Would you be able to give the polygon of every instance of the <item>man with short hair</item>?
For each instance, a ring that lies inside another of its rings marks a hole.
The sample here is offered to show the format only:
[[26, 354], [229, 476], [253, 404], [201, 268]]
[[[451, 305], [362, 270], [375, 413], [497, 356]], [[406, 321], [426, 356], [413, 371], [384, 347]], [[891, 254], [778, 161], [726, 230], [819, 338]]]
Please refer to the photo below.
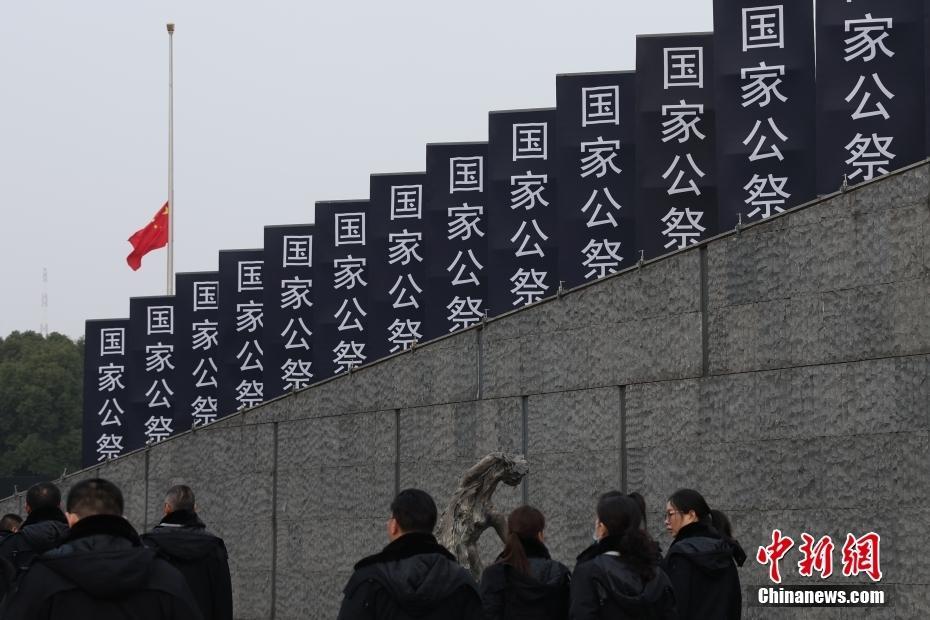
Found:
[[346, 620], [390, 618], [398, 620], [416, 618], [420, 620], [475, 620], [483, 618], [481, 601], [477, 586], [469, 572], [457, 563], [454, 556], [436, 541], [432, 533], [437, 520], [437, 511], [434, 501], [426, 492], [416, 489], [407, 489], [400, 492], [391, 504], [391, 516], [387, 523], [387, 530], [390, 543], [378, 554], [366, 558], [355, 564], [355, 571], [344, 590], [344, 598], [338, 619]]
[[126, 619], [142, 620], [183, 619], [203, 619], [181, 574], [166, 561], [157, 557], [155, 551], [142, 546], [139, 536], [123, 515], [124, 502], [120, 488], [107, 480], [96, 478], [77, 483], [69, 491], [66, 506], [66, 516], [71, 528], [67, 540], [59, 547], [36, 558], [6, 602], [6, 609], [0, 615], [5, 620], [69, 620], [91, 618], [95, 620]]
[[10, 562], [19, 574], [26, 570], [34, 558], [40, 554], [56, 547], [63, 542], [68, 534], [68, 522], [61, 508], [61, 494], [59, 488], [51, 482], [40, 482], [29, 488], [25, 500], [26, 519], [16, 533], [0, 540], [0, 557]]
[[185, 578], [196, 600], [205, 620], [232, 620], [232, 593], [227, 551], [223, 540], [208, 531], [196, 512], [195, 497], [191, 488], [185, 485], [177, 485], [168, 490], [163, 505], [164, 518], [152, 531], [142, 537], [143, 543], [157, 551], [179, 570]]
[[17, 532], [20, 528], [23, 520], [18, 514], [8, 513], [0, 517], [0, 542]]

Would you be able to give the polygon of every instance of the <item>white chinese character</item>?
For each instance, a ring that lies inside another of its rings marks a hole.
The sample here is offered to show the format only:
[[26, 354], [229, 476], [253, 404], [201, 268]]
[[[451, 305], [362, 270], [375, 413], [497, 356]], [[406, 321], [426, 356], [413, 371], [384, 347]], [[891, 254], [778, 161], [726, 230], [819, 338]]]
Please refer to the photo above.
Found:
[[263, 385], [262, 381], [252, 380], [251, 381], [243, 379], [236, 388], [237, 393], [235, 398], [239, 405], [237, 409], [240, 410], [260, 404], [263, 399]]
[[620, 140], [604, 140], [601, 136], [594, 141], [581, 143], [580, 147], [581, 153], [586, 155], [581, 158], [581, 178], [586, 178], [593, 174], [598, 178], [603, 178], [608, 172], [608, 166], [616, 175], [622, 172], [613, 161], [619, 153], [620, 145]]
[[[243, 372], [253, 370], [263, 370], [262, 358], [263, 354], [263, 350], [260, 344], [257, 340], [249, 340], [244, 342], [242, 348], [236, 356], [236, 359], [241, 361], [239, 370]], [[254, 358], [253, 362], [253, 355], [252, 348], [255, 348]]]
[[365, 344], [352, 341], [348, 342], [340, 341], [333, 350], [335, 357], [332, 362], [336, 367], [335, 374], [346, 372], [361, 365], [367, 359], [364, 353]]
[[449, 332], [467, 328], [480, 322], [483, 316], [481, 309], [482, 299], [469, 297], [461, 298], [457, 296], [445, 307], [451, 312], [447, 318], [452, 325]]
[[[850, 117], [855, 120], [859, 120], [875, 116], [882, 116], [884, 120], [889, 120], [891, 117], [884, 105], [881, 101], [877, 101], [872, 111], [865, 111], [865, 107], [871, 98], [872, 93], [867, 90], [863, 93], [856, 110]], [[889, 101], [896, 97], [883, 84], [877, 73], [873, 73], [872, 78], [874, 83]], [[857, 96], [865, 81], [866, 77], [861, 75], [856, 85], [845, 100], [850, 103]]]
[[302, 307], [310, 308], [314, 305], [310, 299], [310, 295], [312, 291], [312, 279], [301, 279], [295, 278], [281, 281], [281, 297], [280, 308], [298, 310]]
[[668, 249], [677, 245], [677, 249], [683, 249], [690, 245], [697, 243], [701, 235], [706, 229], [700, 223], [703, 217], [703, 212], [686, 209], [682, 211], [673, 206], [668, 213], [662, 218], [662, 222], [666, 224], [666, 228], [661, 234], [671, 240], [663, 248]]
[[[452, 282], [452, 286], [472, 284], [476, 286], [481, 286], [476, 271], [480, 272], [483, 268], [473, 253], [472, 249], [468, 249], [466, 254], [460, 249], [452, 262], [447, 268], [447, 272], [451, 273], [457, 269], [456, 274], [453, 278]], [[472, 264], [470, 268], [465, 264], [464, 260], [467, 255]], [[466, 269], [468, 269], [468, 275], [464, 276]]]
[[784, 177], [774, 177], [771, 173], [764, 178], [755, 173], [753, 178], [742, 188], [750, 193], [745, 203], [755, 208], [747, 216], [751, 218], [762, 212], [762, 219], [767, 219], [773, 215], [772, 211], [783, 212], [786, 201], [790, 198], [791, 194], [783, 191], [788, 179]]
[[355, 212], [353, 213], [338, 213], [334, 214], [335, 222], [335, 246], [338, 247], [345, 245], [360, 245], [364, 246], [366, 242], [365, 227], [365, 212]]
[[[679, 169], [679, 165], [682, 160], [681, 156], [676, 155], [672, 163], [663, 175], [662, 178], [666, 180], [677, 170], [677, 174], [674, 181], [668, 189], [666, 194], [671, 195], [686, 193], [693, 193], [697, 196], [701, 196], [701, 192], [694, 178], [690, 178], [684, 187], [680, 184], [685, 174], [684, 170]], [[698, 178], [702, 178], [706, 175], [696, 164], [690, 153], [687, 153], [685, 159]]]
[[619, 85], [611, 86], [589, 87], [582, 88], [582, 127], [601, 124], [620, 125]]
[[525, 123], [523, 124], [513, 124], [513, 161], [515, 162], [521, 159], [541, 159], [546, 160], [548, 156], [548, 123]]
[[856, 168], [848, 177], [849, 181], [855, 179], [864, 173], [862, 181], [868, 181], [878, 176], [889, 173], [885, 167], [897, 156], [889, 150], [894, 139], [892, 136], [886, 137], [880, 137], [874, 133], [869, 137], [857, 133], [855, 138], [844, 148], [852, 155], [845, 163]]
[[[349, 299], [345, 299], [333, 317], [340, 320], [338, 330], [341, 331], [356, 329], [363, 332], [364, 328], [359, 318], [353, 317], [352, 310], [349, 306]], [[368, 315], [361, 307], [357, 299], [354, 297], [350, 299], [357, 312], [362, 318]]]
[[201, 349], [205, 351], [218, 346], [218, 322], [206, 320], [205, 321], [192, 324], [192, 349], [197, 350]]
[[107, 399], [97, 413], [98, 416], [103, 416], [103, 420], [100, 422], [101, 426], [114, 425], [121, 426], [122, 424], [119, 416], [124, 414], [124, 411], [115, 398], [113, 399]]
[[511, 176], [511, 186], [517, 188], [511, 190], [511, 209], [525, 208], [528, 212], [536, 206], [537, 202], [544, 206], [550, 205], [541, 194], [546, 188], [544, 184], [548, 182], [548, 174], [536, 175], [529, 171], [524, 175], [519, 175]]
[[680, 47], [678, 48], [664, 48], [663, 52], [664, 64], [664, 89], [667, 90], [672, 87], [691, 87], [704, 88], [704, 76], [703, 47]]
[[237, 288], [238, 292], [259, 290], [263, 290], [263, 261], [238, 261], [238, 275]]
[[786, 74], [784, 65], [767, 66], [763, 60], [758, 67], [741, 68], [741, 78], [744, 83], [741, 87], [742, 93], [742, 108], [757, 104], [761, 108], [767, 107], [771, 102], [773, 96], [783, 103], [789, 100], [777, 89], [782, 82], [781, 78]]
[[422, 211], [422, 185], [406, 185], [404, 186], [391, 186], [391, 220], [404, 219], [421, 219]]
[[[419, 308], [419, 304], [414, 295], [416, 293], [422, 293], [422, 289], [416, 283], [412, 275], [408, 274], [406, 278], [412, 289], [409, 295], [407, 293], [407, 287], [403, 283], [404, 276], [399, 275], [393, 286], [389, 291], [389, 295], [396, 296], [392, 303], [392, 308], [397, 309], [408, 307]], [[404, 296], [408, 298], [404, 302]]]
[[216, 398], [205, 396], [197, 396], [192, 403], [192, 423], [193, 427], [199, 427], [211, 423], [217, 419], [218, 409], [218, 402]]
[[144, 433], [147, 438], [146, 444], [149, 445], [159, 443], [171, 435], [173, 431], [172, 426], [172, 419], [160, 416], [151, 416], [145, 423], [145, 429]]
[[334, 260], [334, 289], [344, 288], [347, 290], [351, 290], [357, 285], [361, 287], [367, 286], [367, 282], [362, 278], [367, 261], [365, 258], [353, 258], [350, 254], [348, 257]]
[[218, 293], [219, 283], [214, 281], [208, 282], [202, 281], [193, 283], [193, 312], [216, 310], [219, 308], [218, 301]]
[[195, 384], [197, 388], [206, 387], [218, 387], [216, 375], [218, 369], [214, 361], [211, 357], [200, 359], [197, 368], [192, 372], [192, 376], [197, 377]]
[[416, 321], [395, 319], [392, 324], [388, 327], [389, 335], [388, 341], [394, 346], [388, 351], [393, 354], [399, 350], [406, 350], [411, 345], [419, 341], [423, 337], [420, 333], [421, 321]]
[[308, 340], [312, 335], [312, 333], [305, 323], [303, 317], [298, 317], [297, 319], [291, 318], [281, 334], [282, 338], [286, 337], [287, 341], [284, 347], [287, 350], [298, 348], [310, 351], [310, 345]]
[[479, 225], [484, 211], [483, 206], [469, 206], [466, 202], [460, 207], [452, 207], [448, 208], [448, 240], [458, 239], [464, 241], [470, 240], [473, 234], [483, 238], [484, 232], [479, 229]]
[[704, 104], [688, 104], [685, 100], [681, 100], [679, 104], [662, 106], [662, 116], [669, 118], [662, 123], [662, 142], [665, 143], [675, 139], [682, 144], [687, 142], [691, 139], [692, 135], [697, 136], [699, 140], [704, 140], [706, 136], [698, 127], [698, 123], [702, 120], [701, 116], [704, 112]]
[[[527, 230], [524, 234], [528, 224], [526, 221], [522, 221], [519, 228], [513, 237], [509, 240], [514, 244], [518, 238], [523, 237], [519, 247], [515, 253], [515, 257], [522, 257], [532, 255], [536, 255], [540, 257], [545, 257], [545, 253], [537, 241], [532, 241], [532, 245], [533, 249], [527, 249], [527, 245], [531, 243], [531, 231]], [[536, 233], [537, 237], [544, 242], [550, 238], [541, 231], [538, 224], [535, 219], [531, 219], [531, 224]]]
[[864, 62], [869, 62], [875, 59], [879, 50], [886, 56], [890, 58], [894, 56], [894, 52], [888, 49], [884, 41], [890, 34], [886, 31], [893, 28], [893, 18], [872, 18], [871, 13], [867, 13], [863, 19], [845, 20], [845, 33], [855, 32], [855, 34], [845, 40], [846, 47], [844, 60], [848, 62], [861, 57]]
[[99, 456], [97, 460], [98, 462], [115, 458], [119, 456], [123, 450], [122, 441], [123, 437], [115, 434], [102, 434], [96, 442], [97, 446], [97, 452]]
[[773, 47], [784, 48], [784, 11], [782, 5], [767, 6], [742, 9], [742, 51], [745, 52], [753, 49]]
[[125, 389], [122, 379], [125, 367], [121, 365], [110, 364], [98, 367], [98, 391], [101, 392], [105, 391], [112, 392], [118, 388]]
[[422, 237], [422, 232], [408, 232], [405, 228], [401, 233], [389, 233], [388, 238], [389, 264], [394, 264], [399, 262], [402, 265], [409, 265], [412, 259], [419, 263], [423, 261], [422, 257], [417, 253]]
[[282, 372], [281, 379], [285, 386], [285, 390], [294, 391], [308, 387], [314, 375], [311, 370], [312, 362], [298, 359], [288, 359], [282, 364], [281, 369]]
[[[150, 398], [147, 408], [165, 407], [170, 409], [172, 405], [168, 399], [169, 396], [173, 396], [174, 393], [167, 384], [165, 379], [154, 380], [152, 385], [146, 393], [145, 396]], [[164, 396], [161, 391], [165, 392]], [[160, 382], [161, 387], [158, 386]]]
[[173, 334], [173, 306], [151, 306], [147, 308], [147, 334]]
[[312, 235], [292, 236], [288, 235], [283, 237], [283, 268], [296, 267], [312, 267]]
[[100, 356], [111, 355], [124, 355], [125, 328], [102, 328], [100, 331]]
[[612, 242], [606, 239], [599, 241], [592, 239], [581, 252], [584, 257], [582, 265], [590, 270], [585, 275], [586, 280], [601, 278], [613, 273], [617, 273], [619, 266], [623, 259], [619, 254], [621, 242]]
[[[756, 142], [752, 153], [748, 156], [748, 160], [752, 162], [763, 160], [769, 158], [776, 158], [780, 161], [783, 161], [784, 157], [778, 145], [775, 140], [775, 137], [786, 143], [789, 138], [781, 131], [770, 116], [766, 121], [773, 134], [770, 146], [767, 152], [763, 152], [763, 148], [770, 138], [765, 131], [761, 120], [757, 120], [751, 132], [742, 143], [747, 146], [754, 141]], [[760, 129], [764, 130], [760, 133]]]
[[249, 301], [249, 302], [236, 305], [236, 331], [241, 332], [246, 331], [253, 334], [259, 327], [263, 327], [263, 304], [258, 302]]
[[479, 192], [483, 191], [483, 164], [484, 158], [480, 156], [472, 157], [454, 157], [450, 158], [450, 194], [457, 192], [475, 191]]
[[175, 367], [172, 361], [173, 345], [166, 345], [160, 343], [153, 345], [147, 345], [145, 348], [146, 356], [145, 360], [146, 364], [146, 372], [153, 373], [161, 373], [166, 371], [166, 369], [174, 369]]
[[[603, 192], [606, 198], [607, 205], [604, 205], [599, 198], [599, 190], [593, 190], [591, 195], [587, 202], [581, 209], [581, 213], [587, 213], [593, 206], [593, 212], [588, 219], [586, 226], [589, 228], [605, 225], [609, 225], [615, 228], [619, 225], [610, 209], [611, 208], [617, 211], [623, 208], [613, 197], [608, 188], [604, 188]], [[601, 211], [606, 207], [610, 207], [605, 209], [605, 213], [604, 217], [600, 217]]]
[[512, 305], [517, 306], [525, 305], [539, 301], [550, 287], [543, 282], [548, 274], [544, 271], [537, 271], [532, 269], [528, 271], [521, 267], [513, 275], [510, 280], [514, 285], [510, 292], [516, 296], [516, 298]]

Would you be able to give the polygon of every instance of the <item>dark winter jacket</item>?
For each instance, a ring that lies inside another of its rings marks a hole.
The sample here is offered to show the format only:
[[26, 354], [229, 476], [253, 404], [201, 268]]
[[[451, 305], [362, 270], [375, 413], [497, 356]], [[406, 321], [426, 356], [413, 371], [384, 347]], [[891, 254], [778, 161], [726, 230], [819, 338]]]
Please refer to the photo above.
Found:
[[223, 540], [207, 531], [205, 526], [194, 511], [175, 511], [164, 518], [160, 524], [142, 538], [143, 544], [155, 550], [177, 568], [185, 578], [196, 600], [205, 620], [232, 620], [232, 593], [227, 551]]
[[35, 509], [30, 513], [18, 532], [0, 541], [0, 558], [4, 558], [14, 565], [18, 573], [26, 570], [33, 559], [42, 553], [58, 546], [65, 540], [69, 531], [67, 521], [63, 512], [57, 507]]
[[5, 620], [73, 620], [78, 618], [100, 620], [154, 620], [159, 619], [202, 620], [202, 616], [181, 574], [166, 561], [158, 558], [153, 550], [142, 547], [139, 537], [128, 521], [118, 516], [101, 515], [83, 518], [72, 529], [67, 540], [59, 547], [36, 558], [5, 603], [6, 609], [0, 615]]
[[684, 620], [738, 620], [741, 616], [741, 592], [738, 571], [734, 558], [734, 548], [714, 528], [698, 521], [681, 528], [666, 555], [663, 566], [673, 584], [680, 618]]
[[566, 566], [552, 559], [545, 545], [535, 539], [521, 539], [529, 562], [529, 574], [520, 573], [512, 566], [498, 561], [485, 569], [482, 575], [480, 587], [486, 620], [565, 620], [568, 616], [569, 593], [571, 576]]
[[631, 619], [674, 620], [678, 618], [671, 581], [658, 566], [658, 557], [654, 558], [654, 576], [649, 580], [644, 579], [639, 570], [619, 552], [619, 539], [615, 537], [606, 537], [593, 545], [579, 555], [572, 579], [570, 620], [626, 620]]
[[483, 618], [480, 596], [473, 578], [431, 534], [409, 533], [388, 544], [379, 554], [365, 558], [355, 565], [355, 571], [344, 589], [344, 597], [338, 620], [384, 619], [399, 620], [413, 619], [424, 620], [478, 620]]

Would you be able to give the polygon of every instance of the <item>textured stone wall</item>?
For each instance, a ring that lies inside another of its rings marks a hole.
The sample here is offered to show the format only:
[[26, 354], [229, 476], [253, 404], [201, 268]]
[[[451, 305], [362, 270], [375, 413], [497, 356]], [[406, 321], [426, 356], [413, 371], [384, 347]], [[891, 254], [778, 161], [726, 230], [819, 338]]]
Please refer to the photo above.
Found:
[[[594, 498], [609, 488], [641, 491], [648, 500], [650, 530], [668, 547], [661, 521], [666, 497], [678, 487], [693, 486], [732, 517], [736, 534], [751, 556], [777, 526], [797, 539], [802, 531], [844, 539], [846, 532], [882, 534], [882, 566], [893, 606], [878, 610], [769, 610], [747, 607], [746, 618], [917, 618], [930, 608], [930, 557], [921, 548], [930, 513], [926, 503], [930, 473], [930, 172], [925, 164], [597, 283], [386, 360], [63, 480], [64, 488], [82, 478], [99, 475], [117, 481], [127, 494], [127, 517], [141, 530], [158, 522], [163, 491], [180, 481], [194, 486], [204, 520], [228, 542], [234, 576], [236, 616], [243, 619], [334, 618], [352, 563], [384, 545], [389, 501], [397, 489], [415, 485], [432, 492], [441, 506], [464, 470], [489, 451], [525, 452], [532, 470], [523, 487], [500, 489], [497, 504], [506, 511], [526, 500], [546, 512], [548, 542], [556, 557], [569, 564], [591, 538]], [[766, 570], [750, 560], [741, 572], [746, 600], [766, 581]], [[490, 531], [481, 543], [489, 560], [500, 546]], [[0, 501], [0, 511], [21, 510], [21, 496]], [[783, 565], [789, 583], [797, 581], [794, 556]]]

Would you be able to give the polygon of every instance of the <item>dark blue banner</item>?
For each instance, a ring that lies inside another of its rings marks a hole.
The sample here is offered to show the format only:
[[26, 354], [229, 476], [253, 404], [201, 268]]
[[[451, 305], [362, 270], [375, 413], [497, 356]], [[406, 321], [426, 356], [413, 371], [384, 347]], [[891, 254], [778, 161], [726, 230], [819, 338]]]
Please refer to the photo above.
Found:
[[846, 179], [848, 185], [867, 181], [926, 157], [925, 22], [925, 3], [917, 0], [817, 0], [817, 67], [818, 193], [825, 194], [837, 191]]
[[713, 34], [658, 35], [637, 37], [637, 156], [639, 245], [647, 259], [692, 245], [717, 234], [716, 137], [713, 57]]
[[744, 223], [764, 219], [814, 198], [816, 161], [813, 6], [810, 0], [776, 4], [759, 0], [714, 0], [714, 36], [717, 118], [727, 120], [718, 124], [718, 154], [717, 158], [719, 209], [718, 220], [721, 230], [731, 230], [740, 220]]
[[176, 277], [176, 308], [175, 313], [177, 337], [177, 379], [176, 390], [177, 412], [176, 419], [178, 431], [204, 425], [216, 420], [219, 415], [219, 385], [223, 383], [219, 333], [219, 272], [180, 273]]
[[468, 143], [428, 144], [426, 150], [427, 173], [425, 210], [427, 253], [427, 285], [431, 298], [426, 306], [426, 325], [424, 336], [427, 340], [472, 326], [481, 321], [487, 307], [487, 242], [485, 176], [488, 148], [487, 143]]
[[119, 456], [127, 450], [126, 432], [130, 413], [127, 370], [128, 354], [127, 338], [129, 319], [113, 319], [109, 320], [88, 320], [85, 325], [85, 343], [82, 438], [82, 463], [85, 468]]
[[372, 360], [369, 350], [371, 307], [369, 296], [371, 278], [369, 270], [369, 237], [368, 228], [369, 202], [365, 200], [317, 202], [315, 206], [314, 274], [316, 297], [313, 334], [314, 365], [317, 381], [349, 371]]
[[489, 246], [488, 271], [488, 293], [490, 316], [498, 315], [556, 294], [558, 290], [558, 189], [556, 179], [556, 155], [554, 151], [556, 131], [556, 109], [490, 112], [489, 118], [488, 195], [487, 213]]
[[221, 346], [221, 373], [225, 381], [220, 384], [220, 418], [236, 411], [257, 405], [266, 400], [264, 392], [264, 249], [244, 250], [227, 250], [219, 252], [220, 296], [219, 335]]
[[175, 298], [171, 296], [130, 298], [130, 321], [128, 338], [129, 352], [128, 368], [130, 405], [126, 436], [126, 450], [133, 450], [147, 444], [159, 443], [176, 432], [177, 390], [176, 367], [176, 318]]
[[636, 75], [632, 72], [567, 74], [557, 76], [557, 155], [559, 188], [558, 237], [559, 278], [568, 288], [615, 273], [638, 259], [635, 223], [636, 206], [635, 185], [637, 170], [635, 139], [635, 107]]
[[266, 226], [264, 233], [265, 327], [265, 392], [266, 400], [282, 394], [307, 387], [314, 381], [312, 337], [313, 339], [314, 285], [313, 254], [314, 225]]

